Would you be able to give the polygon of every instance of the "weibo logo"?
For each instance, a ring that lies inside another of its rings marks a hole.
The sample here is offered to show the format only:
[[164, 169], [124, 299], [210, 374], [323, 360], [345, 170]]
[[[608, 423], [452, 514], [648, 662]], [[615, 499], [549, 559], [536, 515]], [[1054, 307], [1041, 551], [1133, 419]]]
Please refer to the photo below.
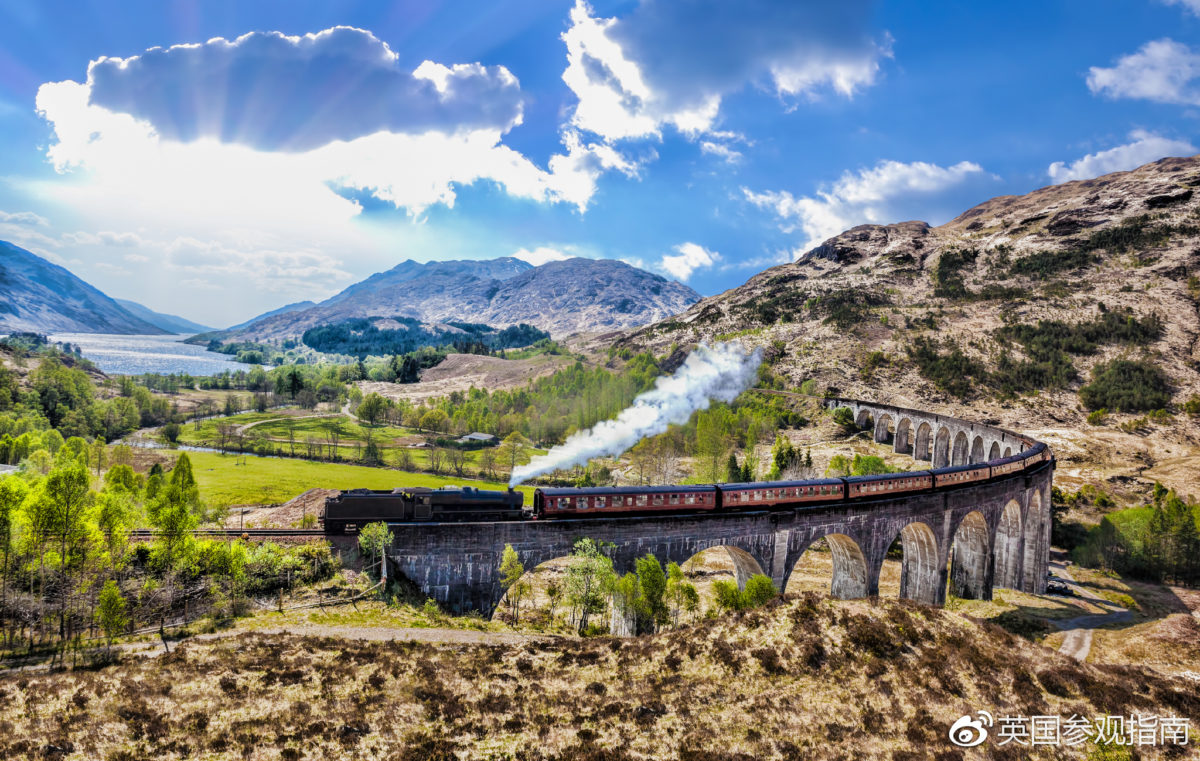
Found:
[[983, 743], [988, 738], [988, 732], [986, 728], [993, 725], [993, 717], [986, 711], [978, 711], [978, 718], [974, 718], [970, 715], [964, 715], [954, 722], [949, 731], [949, 739], [955, 745], [961, 747], [974, 747]]

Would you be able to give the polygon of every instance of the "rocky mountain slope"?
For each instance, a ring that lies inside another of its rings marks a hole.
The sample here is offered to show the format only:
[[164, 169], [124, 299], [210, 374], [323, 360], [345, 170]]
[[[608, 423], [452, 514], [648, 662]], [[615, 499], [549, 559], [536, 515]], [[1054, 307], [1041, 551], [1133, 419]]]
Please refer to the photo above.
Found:
[[133, 334], [163, 334], [167, 331], [134, 314], [100, 291], [77, 277], [65, 269], [8, 242], [0, 241], [0, 331], [67, 332]]
[[360, 317], [407, 316], [430, 322], [453, 320], [483, 323], [496, 327], [528, 323], [559, 336], [585, 331], [608, 331], [645, 324], [679, 312], [700, 298], [698, 294], [686, 286], [617, 261], [575, 258], [534, 267], [519, 259], [509, 257], [486, 261], [403, 262], [390, 270], [374, 275], [315, 306], [254, 320], [245, 327], [223, 333], [223, 341], [272, 341], [298, 337], [309, 328]]
[[[1182, 408], [1200, 387], [1200, 157], [1165, 159], [1133, 170], [988, 200], [938, 228], [922, 222], [859, 226], [830, 239], [791, 263], [768, 269], [737, 288], [699, 302], [680, 315], [625, 335], [623, 345], [664, 350], [668, 345], [739, 336], [747, 344], [765, 346], [774, 371], [792, 388], [812, 378], [811, 388], [993, 421], [1040, 436], [1055, 446], [1060, 458], [1060, 481], [1069, 486], [1072, 479], [1121, 484], [1136, 476], [1154, 478], [1195, 494], [1200, 466], [1200, 424]], [[1166, 380], [1165, 414], [1117, 413], [1087, 422], [1088, 409], [1078, 393], [1095, 368], [1119, 357], [1159, 369]]]
[[225, 329], [229, 332], [240, 330], [264, 319], [291, 312], [299, 311], [313, 307], [317, 304], [309, 299], [304, 301], [288, 304], [273, 310], [266, 312], [248, 320]]
[[211, 330], [213, 328], [199, 324], [178, 316], [157, 312], [136, 302], [123, 299], [113, 299], [124, 309], [139, 318], [156, 326], [169, 333], [182, 334], [192, 334]]

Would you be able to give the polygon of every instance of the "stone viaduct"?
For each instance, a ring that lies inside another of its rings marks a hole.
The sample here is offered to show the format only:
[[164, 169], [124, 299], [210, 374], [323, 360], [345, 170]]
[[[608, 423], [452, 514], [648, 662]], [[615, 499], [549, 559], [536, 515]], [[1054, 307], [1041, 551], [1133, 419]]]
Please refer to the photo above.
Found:
[[[990, 600], [994, 586], [1044, 593], [1049, 561], [1051, 461], [1033, 464], [1003, 477], [909, 495], [805, 505], [785, 510], [701, 515], [477, 523], [403, 523], [391, 525], [396, 540], [388, 553], [392, 573], [400, 572], [451, 612], [478, 611], [489, 617], [502, 598], [498, 569], [502, 548], [511, 543], [528, 569], [555, 558], [569, 555], [575, 541], [583, 536], [614, 543], [613, 561], [618, 574], [633, 570], [635, 558], [651, 553], [661, 561], [683, 563], [702, 550], [724, 547], [734, 564], [739, 585], [755, 573], [766, 573], [782, 591], [804, 551], [823, 538], [828, 542], [833, 560], [832, 595], [845, 599], [878, 595], [880, 572], [890, 547], [898, 537], [903, 549], [900, 596], [929, 604], [943, 604], [949, 584], [958, 596]], [[826, 407], [850, 407], [860, 428], [873, 432], [875, 440], [938, 466], [978, 463], [1028, 451], [1036, 441], [995, 427], [909, 409], [846, 399], [827, 399]]]

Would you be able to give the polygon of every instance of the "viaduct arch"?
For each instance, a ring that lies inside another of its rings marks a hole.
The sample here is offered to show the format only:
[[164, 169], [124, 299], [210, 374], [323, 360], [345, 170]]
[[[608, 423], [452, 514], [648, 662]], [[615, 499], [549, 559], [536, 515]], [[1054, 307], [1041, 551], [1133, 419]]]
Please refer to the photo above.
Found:
[[[724, 546], [733, 560], [739, 585], [755, 573], [768, 574], [782, 591], [803, 552], [823, 538], [829, 543], [833, 561], [832, 596], [845, 599], [878, 595], [880, 572], [889, 548], [898, 536], [904, 548], [900, 596], [936, 606], [945, 602], [948, 584], [956, 595], [989, 600], [996, 586], [1043, 594], [1049, 558], [1051, 462], [1037, 462], [1000, 478], [916, 494], [799, 507], [787, 510], [683, 516], [600, 517], [574, 520], [479, 523], [401, 523], [390, 526], [396, 538], [387, 555], [392, 570], [409, 578], [425, 593], [453, 612], [476, 610], [489, 617], [502, 597], [498, 569], [502, 548], [511, 543], [527, 569], [570, 553], [576, 539], [587, 537], [612, 543], [616, 572], [633, 571], [636, 558], [651, 553], [663, 563], [683, 563], [702, 550]], [[826, 408], [849, 407], [860, 427], [873, 431], [875, 441], [891, 441], [896, 452], [931, 461], [933, 467], [977, 461], [977, 457], [1026, 452], [1038, 442], [1003, 429], [926, 412], [849, 399], [825, 399]]]

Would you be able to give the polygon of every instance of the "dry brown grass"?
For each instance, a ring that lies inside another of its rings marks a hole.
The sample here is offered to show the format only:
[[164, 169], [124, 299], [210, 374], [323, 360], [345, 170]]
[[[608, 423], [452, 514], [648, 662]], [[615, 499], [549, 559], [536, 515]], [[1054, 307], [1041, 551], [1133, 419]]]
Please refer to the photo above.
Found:
[[463, 354], [450, 354], [443, 362], [422, 372], [420, 382], [409, 384], [363, 381], [357, 384], [364, 394], [375, 392], [392, 399], [403, 399], [415, 402], [448, 395], [456, 391], [466, 391], [472, 387], [493, 390], [523, 386], [532, 380], [573, 364], [574, 358], [557, 355], [541, 355], [527, 359], [513, 360], [481, 355]]
[[[137, 660], [95, 671], [0, 678], [0, 757], [95, 759], [488, 759], [685, 759], [962, 758], [945, 739], [949, 723], [965, 712], [987, 708], [998, 714], [1158, 712], [1200, 719], [1200, 699], [1195, 690], [1142, 669], [1078, 664], [991, 627], [939, 609], [894, 602], [838, 602], [807, 595], [757, 610], [640, 639], [547, 640], [522, 645], [434, 647], [427, 644], [374, 642], [256, 634], [183, 644], [170, 656]], [[1083, 750], [1045, 749], [1042, 758], [1083, 757]]]
[[[1122, 629], [1101, 629], [1095, 631], [1088, 660], [1095, 663], [1136, 663], [1168, 675], [1176, 675], [1186, 671], [1200, 674], [1200, 621], [1193, 615], [1177, 613], [1160, 620], [1151, 621]], [[1200, 693], [1200, 683], [1192, 688]]]

